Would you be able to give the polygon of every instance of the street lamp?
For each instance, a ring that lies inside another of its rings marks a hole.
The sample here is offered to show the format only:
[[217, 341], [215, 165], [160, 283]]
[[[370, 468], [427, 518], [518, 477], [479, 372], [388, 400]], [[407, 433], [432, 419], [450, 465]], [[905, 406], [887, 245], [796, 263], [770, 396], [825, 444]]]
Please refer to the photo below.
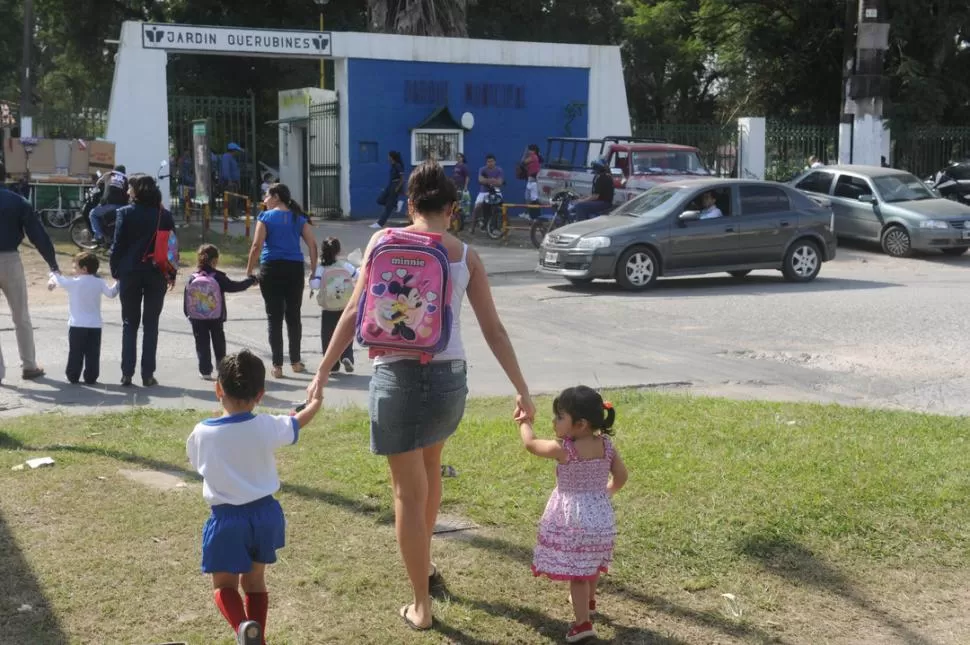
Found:
[[[321, 33], [324, 31], [324, 18], [323, 9], [329, 2], [329, 0], [313, 0], [319, 9], [319, 29]], [[321, 56], [320, 63], [320, 88], [325, 90], [325, 73], [324, 60]]]

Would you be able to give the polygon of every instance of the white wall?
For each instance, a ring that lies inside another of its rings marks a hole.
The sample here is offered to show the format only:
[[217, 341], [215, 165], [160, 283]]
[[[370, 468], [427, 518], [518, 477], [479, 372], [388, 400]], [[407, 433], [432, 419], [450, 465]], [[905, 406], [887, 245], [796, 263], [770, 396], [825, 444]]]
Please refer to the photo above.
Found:
[[[307, 121], [310, 103], [332, 102], [338, 99], [335, 91], [316, 88], [301, 88], [293, 90], [286, 90], [278, 92], [278, 118], [282, 123], [278, 124], [278, 130], [280, 174], [280, 182], [285, 184], [290, 188], [292, 197], [306, 207], [307, 182], [303, 175], [303, 150], [307, 135]], [[302, 119], [302, 121], [287, 123], [293, 119]]]
[[[141, 23], [125, 22], [122, 27], [121, 40], [116, 58], [106, 138], [116, 144], [116, 163], [125, 165], [129, 174], [144, 173], [154, 176], [158, 173], [160, 162], [169, 158], [169, 148], [166, 71], [167, 57], [166, 52], [143, 49], [141, 45]], [[162, 189], [163, 198], [166, 208], [170, 202], [169, 190]]]

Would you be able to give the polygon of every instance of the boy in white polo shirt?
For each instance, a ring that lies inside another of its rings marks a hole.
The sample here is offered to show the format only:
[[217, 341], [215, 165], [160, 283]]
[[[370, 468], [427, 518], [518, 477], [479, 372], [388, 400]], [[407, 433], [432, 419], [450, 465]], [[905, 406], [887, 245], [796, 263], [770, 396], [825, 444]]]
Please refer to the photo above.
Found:
[[75, 258], [74, 265], [75, 277], [66, 277], [60, 274], [52, 274], [47, 287], [52, 290], [58, 285], [67, 291], [69, 302], [69, 352], [66, 370], [66, 378], [73, 384], [78, 384], [83, 374], [85, 384], [95, 384], [99, 375], [102, 334], [102, 316], [101, 309], [102, 295], [111, 298], [117, 297], [119, 289], [117, 281], [110, 288], [106, 281], [96, 275], [99, 267], [99, 261], [96, 255], [90, 252], [81, 252]]
[[[312, 399], [295, 414], [287, 416], [256, 415], [252, 412], [264, 394], [265, 366], [257, 356], [245, 350], [225, 357], [220, 363], [215, 391], [224, 409], [223, 416], [200, 422], [187, 439], [188, 459], [203, 478], [203, 497], [211, 507], [211, 515], [204, 526], [202, 548], [202, 572], [212, 575], [215, 604], [232, 627], [240, 644], [264, 645], [269, 601], [264, 577], [265, 566], [276, 561], [276, 550], [285, 545], [285, 521], [282, 509], [273, 495], [280, 487], [274, 455], [276, 448], [296, 443], [300, 430], [310, 422], [321, 407], [322, 398]], [[245, 606], [238, 590], [240, 583], [245, 594]]]

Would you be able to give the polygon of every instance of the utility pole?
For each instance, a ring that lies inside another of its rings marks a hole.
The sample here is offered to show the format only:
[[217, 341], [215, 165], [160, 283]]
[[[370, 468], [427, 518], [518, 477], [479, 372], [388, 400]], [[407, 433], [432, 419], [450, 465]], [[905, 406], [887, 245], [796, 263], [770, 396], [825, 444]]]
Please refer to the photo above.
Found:
[[34, 23], [33, 12], [33, 0], [24, 0], [22, 67], [22, 83], [20, 107], [20, 120], [21, 138], [33, 137], [32, 119], [33, 115], [32, 104], [32, 86], [31, 63], [33, 44]]
[[840, 108], [840, 138], [838, 160], [840, 164], [852, 164], [852, 137], [854, 117], [854, 112], [849, 103], [849, 86], [855, 70], [856, 41], [858, 6], [858, 0], [845, 0], [846, 7], [843, 38], [842, 100]]
[[849, 75], [845, 86], [844, 116], [840, 130], [840, 161], [877, 166], [889, 148], [889, 133], [883, 126], [883, 107], [888, 88], [888, 81], [884, 71], [885, 54], [889, 45], [889, 23], [886, 0], [858, 0], [858, 8], [853, 19], [857, 31], [851, 71], [847, 68], [844, 72]]

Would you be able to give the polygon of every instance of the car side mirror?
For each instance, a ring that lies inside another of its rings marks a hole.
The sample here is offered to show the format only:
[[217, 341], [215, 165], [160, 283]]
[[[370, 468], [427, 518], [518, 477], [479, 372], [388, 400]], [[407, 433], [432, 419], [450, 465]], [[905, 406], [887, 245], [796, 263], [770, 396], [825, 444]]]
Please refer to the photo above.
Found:
[[678, 220], [682, 225], [690, 221], [695, 221], [699, 220], [700, 216], [700, 211], [696, 210], [688, 210], [683, 212], [678, 216]]
[[863, 194], [858, 196], [858, 201], [869, 204], [875, 204], [877, 200], [874, 195], [870, 194]]

